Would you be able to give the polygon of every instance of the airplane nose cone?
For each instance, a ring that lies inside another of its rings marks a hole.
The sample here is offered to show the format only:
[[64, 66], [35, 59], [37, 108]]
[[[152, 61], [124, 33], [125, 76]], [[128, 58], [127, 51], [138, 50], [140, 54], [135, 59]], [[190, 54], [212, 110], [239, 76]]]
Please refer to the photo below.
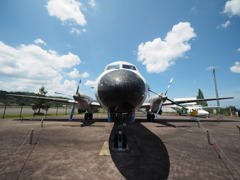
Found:
[[128, 112], [131, 111], [146, 99], [146, 89], [145, 84], [142, 78], [134, 72], [125, 70], [116, 70], [108, 73], [103, 76], [100, 80], [98, 84], [98, 95], [101, 102], [108, 108], [112, 111], [124, 112]]

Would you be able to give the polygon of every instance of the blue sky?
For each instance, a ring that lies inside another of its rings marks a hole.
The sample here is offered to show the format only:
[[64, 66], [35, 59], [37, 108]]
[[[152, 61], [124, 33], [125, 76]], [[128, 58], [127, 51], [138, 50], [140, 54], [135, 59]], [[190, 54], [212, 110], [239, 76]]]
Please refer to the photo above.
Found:
[[[169, 81], [173, 76], [174, 80], [168, 94], [169, 98], [196, 97], [199, 88], [203, 91], [205, 98], [216, 97], [211, 67], [214, 66], [216, 70], [217, 82], [220, 97], [229, 96], [235, 96], [234, 100], [221, 101], [221, 106], [234, 105], [240, 109], [240, 0], [181, 0], [140, 0], [123, 1], [115, 0], [66, 0], [0, 0], [0, 89], [10, 91], [26, 91], [37, 92], [43, 84], [51, 95], [56, 91], [71, 94], [75, 92], [77, 84], [82, 75], [82, 82], [80, 91], [94, 97], [93, 90], [89, 87], [101, 73], [107, 64], [116, 61], [127, 61], [136, 65], [149, 84], [152, 90], [160, 93], [166, 90]], [[210, 102], [209, 105], [216, 105], [216, 102]]]

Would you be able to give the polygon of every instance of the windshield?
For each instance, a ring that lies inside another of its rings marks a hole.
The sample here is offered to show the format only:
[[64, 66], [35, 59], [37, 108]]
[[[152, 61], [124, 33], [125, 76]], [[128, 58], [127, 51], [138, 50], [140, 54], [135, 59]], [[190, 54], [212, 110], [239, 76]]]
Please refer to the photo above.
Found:
[[122, 67], [125, 69], [127, 69], [136, 70], [136, 67], [131, 65], [126, 65], [124, 63]]
[[107, 68], [107, 70], [116, 69], [120, 69], [120, 65], [109, 65]]

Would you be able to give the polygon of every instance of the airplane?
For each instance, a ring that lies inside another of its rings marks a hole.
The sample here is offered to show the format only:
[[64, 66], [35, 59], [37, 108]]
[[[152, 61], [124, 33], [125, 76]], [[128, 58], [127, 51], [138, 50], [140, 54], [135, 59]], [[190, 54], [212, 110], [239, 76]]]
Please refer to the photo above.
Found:
[[[172, 82], [173, 78], [170, 80], [169, 84], [165, 93], [161, 93], [159, 94], [151, 90], [149, 86], [144, 78], [140, 73], [136, 66], [128, 62], [123, 61], [119, 61], [108, 64], [102, 74], [96, 79], [94, 87], [94, 92], [96, 97], [96, 101], [89, 96], [79, 93], [79, 82], [76, 93], [73, 96], [73, 100], [59, 99], [55, 98], [43, 97], [30, 96], [22, 95], [14, 95], [28, 98], [41, 99], [52, 101], [62, 102], [69, 103], [73, 104], [73, 108], [70, 117], [71, 121], [74, 111], [75, 105], [78, 105], [78, 112], [81, 113], [85, 112], [84, 119], [87, 120], [93, 120], [93, 109], [97, 107], [101, 107], [107, 110], [108, 114], [108, 122], [114, 122], [115, 131], [114, 140], [114, 148], [119, 150], [123, 150], [128, 148], [127, 143], [127, 136], [125, 131], [127, 122], [135, 122], [135, 111], [143, 107], [146, 111], [148, 121], [152, 121], [156, 120], [158, 114], [162, 115], [162, 106], [175, 104], [185, 109], [187, 109], [180, 104], [184, 103], [230, 99], [234, 97], [215, 98], [203, 99], [174, 101], [170, 99], [166, 96]], [[156, 94], [147, 99], [148, 92]]]
[[177, 111], [177, 112], [180, 116], [183, 115], [187, 115], [200, 117], [204, 117], [209, 118], [210, 116], [209, 112], [208, 112], [205, 110], [204, 110], [202, 106], [198, 105], [193, 105], [195, 106], [186, 106], [184, 107], [188, 110], [182, 109], [184, 108], [174, 107], [170, 107], [173, 109]]

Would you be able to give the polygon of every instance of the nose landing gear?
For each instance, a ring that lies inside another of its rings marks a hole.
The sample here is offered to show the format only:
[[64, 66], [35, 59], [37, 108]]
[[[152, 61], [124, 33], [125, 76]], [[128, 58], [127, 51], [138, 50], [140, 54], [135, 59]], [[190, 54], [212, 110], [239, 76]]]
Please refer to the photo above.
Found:
[[114, 138], [114, 148], [119, 149], [117, 150], [122, 150], [127, 149], [127, 137], [125, 132], [119, 131], [115, 133]]
[[119, 114], [114, 114], [113, 118], [112, 118], [115, 123], [113, 129], [114, 127], [115, 134], [114, 132], [113, 146], [113, 150], [120, 151], [125, 151], [129, 149], [128, 146], [127, 142], [126, 125], [127, 121], [131, 118], [129, 118], [131, 115], [127, 113], [117, 113]]

